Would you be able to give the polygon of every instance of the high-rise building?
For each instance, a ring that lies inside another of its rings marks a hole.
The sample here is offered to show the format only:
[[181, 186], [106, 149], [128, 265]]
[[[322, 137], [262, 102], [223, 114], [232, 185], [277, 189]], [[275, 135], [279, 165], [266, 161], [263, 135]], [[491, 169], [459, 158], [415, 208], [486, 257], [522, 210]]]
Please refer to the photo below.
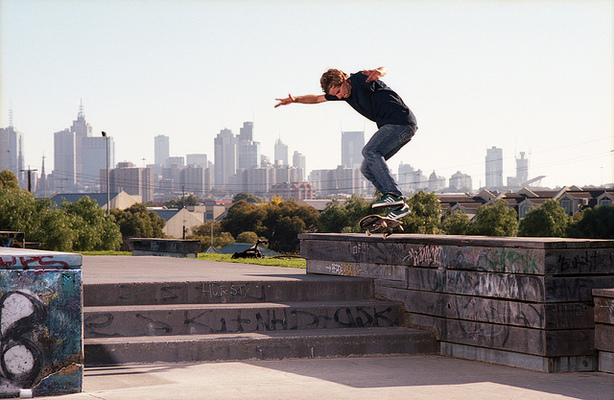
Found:
[[299, 171], [299, 181], [302, 182], [305, 180], [306, 170], [306, 157], [297, 151], [295, 151], [293, 155], [293, 167], [297, 168]]
[[362, 151], [365, 144], [364, 137], [364, 131], [342, 131], [341, 146], [342, 165], [351, 168], [360, 168], [363, 160]]
[[93, 191], [98, 190], [101, 186], [99, 179], [101, 170], [106, 170], [107, 166], [107, 162], [106, 158], [108, 145], [108, 152], [109, 156], [108, 165], [109, 169], [114, 168], [115, 162], [115, 149], [114, 142], [112, 137], [89, 137], [81, 140], [81, 158], [89, 162], [82, 162], [80, 177], [80, 186], [83, 186], [88, 191]]
[[167, 160], [170, 155], [170, 137], [163, 135], [159, 135], [154, 138], [154, 163], [158, 165], [165, 165]]
[[207, 155], [203, 153], [199, 154], [194, 153], [192, 154], [187, 154], [186, 157], [186, 165], [189, 166], [191, 165], [198, 166], [204, 169], [208, 167]]
[[240, 131], [238, 139], [240, 141], [253, 141], [253, 122], [251, 122], [247, 121], [243, 123], [243, 127], [241, 129], [240, 127]]
[[289, 165], [288, 160], [288, 146], [282, 142], [280, 138], [275, 142], [274, 151], [274, 165], [282, 165], [284, 166]]
[[414, 169], [410, 164], [405, 164], [401, 162], [398, 168], [398, 184], [402, 192], [406, 194], [411, 194], [405, 192], [411, 192], [413, 188], [411, 184], [413, 177]]
[[0, 170], [8, 170], [14, 173], [19, 182], [20, 186], [24, 188], [24, 184], [27, 184], [25, 175], [23, 171], [25, 166], [24, 155], [23, 157], [24, 149], [23, 134], [15, 130], [11, 121], [10, 126], [6, 128], [0, 128]]
[[[143, 203], [153, 201], [153, 171], [149, 168], [137, 168], [130, 162], [120, 162], [116, 168], [109, 171], [109, 184], [112, 192], [118, 193], [122, 190], [128, 194], [141, 196]], [[106, 190], [106, 186], [103, 188]]]
[[485, 160], [485, 171], [486, 189], [503, 188], [503, 150], [494, 146], [490, 149], [487, 149], [487, 154]]
[[53, 188], [61, 193], [70, 192], [74, 192], [76, 185], [76, 146], [75, 133], [65, 128], [65, 130], [54, 133], [54, 159], [53, 182]]
[[237, 139], [230, 129], [222, 129], [214, 140], [214, 170], [215, 168], [214, 176], [215, 186], [221, 187], [226, 185], [230, 182], [230, 178], [236, 173], [237, 163]]
[[202, 167], [192, 164], [181, 170], [181, 179], [182, 191], [184, 190], [188, 193], [192, 193], [196, 196], [203, 196], [205, 192], [205, 176], [204, 171], [206, 170]]

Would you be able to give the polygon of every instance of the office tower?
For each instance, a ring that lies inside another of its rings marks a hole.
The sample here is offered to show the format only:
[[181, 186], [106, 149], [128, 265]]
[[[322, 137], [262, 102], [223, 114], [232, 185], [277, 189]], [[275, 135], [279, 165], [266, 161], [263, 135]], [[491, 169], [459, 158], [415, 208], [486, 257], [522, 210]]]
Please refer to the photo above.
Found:
[[248, 121], [243, 123], [243, 127], [239, 129], [241, 130], [240, 131], [238, 139], [240, 141], [253, 141], [253, 122]]
[[151, 168], [137, 168], [130, 162], [120, 162], [115, 169], [109, 170], [109, 181], [111, 192], [118, 193], [122, 190], [128, 194], [141, 196], [143, 204], [153, 200], [153, 172]]
[[346, 131], [342, 133], [341, 153], [342, 159], [342, 165], [351, 168], [360, 168], [363, 159], [362, 150], [365, 144], [364, 139], [364, 131]]
[[516, 158], [516, 176], [518, 184], [520, 185], [528, 181], [528, 164], [529, 160], [525, 156], [525, 152], [520, 152], [521, 158]]
[[[80, 186], [92, 191], [100, 189], [103, 186], [99, 180], [102, 175], [100, 171], [106, 170], [107, 164], [109, 169], [114, 168], [115, 162], [115, 148], [113, 138], [109, 136], [105, 137], [88, 137], [81, 140], [81, 157], [85, 162], [82, 163], [81, 172]], [[108, 164], [106, 158], [108, 152], [109, 157]], [[103, 175], [106, 177], [106, 173]]]
[[59, 190], [61, 193], [74, 192], [76, 183], [76, 146], [75, 133], [65, 128], [65, 130], [54, 133], [54, 166], [53, 175], [54, 189]]
[[401, 190], [406, 194], [410, 194], [405, 192], [411, 191], [412, 189], [411, 185], [413, 176], [414, 169], [410, 164], [405, 164], [401, 162], [398, 168], [398, 178], [397, 182]]
[[170, 155], [170, 140], [168, 136], [163, 135], [159, 135], [154, 138], [154, 163], [158, 165], [165, 165], [167, 160]]
[[306, 157], [297, 151], [295, 151], [293, 155], [293, 166], [299, 170], [299, 181], [301, 182], [305, 181], [306, 169]]
[[281, 139], [277, 139], [275, 143], [274, 150], [274, 157], [275, 161], [274, 164], [277, 165], [289, 165], [288, 160], [288, 146], [281, 141]]
[[503, 160], [502, 149], [494, 146], [490, 149], [487, 149], [487, 154], [485, 160], [486, 189], [497, 188], [503, 188]]
[[222, 129], [214, 140], [214, 176], [215, 186], [221, 187], [229, 183], [231, 177], [236, 173], [237, 161], [237, 139], [230, 129]]
[[189, 166], [191, 165], [198, 166], [204, 169], [208, 167], [207, 162], [207, 155], [203, 153], [199, 154], [194, 153], [192, 154], [187, 154], [186, 157], [186, 165]]
[[[100, 143], [105, 140], [101, 137], [92, 138], [92, 128], [86, 120], [83, 110], [83, 105], [81, 101], [77, 118], [73, 123], [69, 130], [75, 135], [75, 178], [77, 187], [81, 188], [95, 184], [98, 182], [99, 171], [97, 170], [92, 173], [93, 169], [89, 167], [94, 164], [99, 167], [105, 168], [105, 153], [96, 152], [91, 150], [98, 147]], [[89, 148], [87, 156], [83, 153], [85, 148]], [[95, 159], [87, 158], [93, 155], [96, 157]], [[88, 143], [92, 141], [95, 143]]]
[[196, 196], [203, 196], [205, 191], [205, 170], [203, 167], [195, 165], [188, 165], [187, 167], [181, 170], [181, 178], [182, 192], [184, 189], [186, 193], [192, 193]]
[[19, 182], [22, 187], [26, 182], [26, 178], [27, 178], [22, 170], [24, 170], [25, 164], [23, 153], [24, 149], [23, 134], [15, 130], [11, 120], [9, 128], [0, 128], [0, 170], [8, 170], [14, 173]]
[[244, 140], [240, 140], [237, 144], [237, 169], [244, 169], [253, 168], [258, 166], [258, 161], [260, 157], [260, 143], [258, 142]]

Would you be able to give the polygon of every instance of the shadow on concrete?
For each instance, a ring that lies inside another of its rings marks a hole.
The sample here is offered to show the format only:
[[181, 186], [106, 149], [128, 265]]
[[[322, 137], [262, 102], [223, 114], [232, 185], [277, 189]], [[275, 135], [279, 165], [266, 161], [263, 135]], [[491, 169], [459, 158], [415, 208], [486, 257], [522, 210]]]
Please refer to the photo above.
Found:
[[392, 357], [382, 357], [329, 359], [293, 360], [242, 362], [246, 364], [327, 381], [357, 389], [371, 388], [451, 386], [451, 392], [457, 385], [494, 384], [503, 387], [515, 388], [556, 395], [562, 395], [571, 398], [591, 400], [614, 400], [614, 375], [596, 372], [580, 373], [548, 373], [439, 356], [406, 356]]

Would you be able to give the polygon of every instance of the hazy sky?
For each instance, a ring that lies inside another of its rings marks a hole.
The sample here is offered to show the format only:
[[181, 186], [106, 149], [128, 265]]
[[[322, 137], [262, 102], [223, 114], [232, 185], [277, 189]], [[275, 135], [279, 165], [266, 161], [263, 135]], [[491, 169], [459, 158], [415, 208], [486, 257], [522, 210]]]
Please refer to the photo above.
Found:
[[275, 98], [320, 92], [319, 76], [331, 66], [350, 72], [386, 65], [389, 72], [383, 80], [399, 93], [417, 117], [419, 129], [413, 140], [389, 162], [395, 173], [399, 162], [409, 164], [429, 175], [433, 170], [447, 178], [459, 170], [472, 176], [475, 188], [485, 183], [484, 162], [487, 147], [503, 147], [505, 177], [515, 175], [515, 156], [524, 151], [530, 159], [529, 176], [545, 175], [544, 186], [613, 183], [613, 8], [611, 0], [510, 1], [338, 1], [65, 0], [0, 0], [0, 127], [8, 127], [9, 109], [13, 110], [13, 126], [25, 135], [26, 164], [39, 169], [43, 153], [48, 173], [53, 166], [53, 133], [70, 127], [83, 100], [85, 116], [97, 136], [104, 129], [116, 142], [116, 161], [131, 161], [139, 166], [153, 162], [154, 136], [169, 135], [172, 156], [204, 152], [213, 161], [213, 138], [225, 127], [237, 134], [244, 121], [254, 121], [254, 140], [261, 142], [261, 152], [272, 157], [274, 141], [280, 137], [290, 148], [290, 158], [295, 150], [306, 155], [308, 169], [334, 169], [340, 162], [341, 130], [365, 130], [367, 140], [377, 127], [341, 101], [314, 105], [293, 104], [275, 109]]

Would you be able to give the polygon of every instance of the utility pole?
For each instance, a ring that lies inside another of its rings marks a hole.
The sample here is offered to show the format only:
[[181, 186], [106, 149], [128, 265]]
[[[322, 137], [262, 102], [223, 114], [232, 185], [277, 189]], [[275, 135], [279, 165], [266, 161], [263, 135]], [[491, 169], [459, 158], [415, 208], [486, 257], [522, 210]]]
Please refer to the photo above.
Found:
[[106, 155], [106, 175], [107, 207], [107, 215], [111, 214], [110, 213], [110, 197], [109, 176], [109, 150], [108, 137], [105, 131], [100, 132], [105, 139]]
[[31, 174], [33, 171], [37, 171], [37, 169], [31, 169], [29, 165], [28, 168], [29, 169], [19, 170], [22, 172], [28, 172], [28, 191], [31, 192], [31, 186], [32, 188], [31, 179]]

